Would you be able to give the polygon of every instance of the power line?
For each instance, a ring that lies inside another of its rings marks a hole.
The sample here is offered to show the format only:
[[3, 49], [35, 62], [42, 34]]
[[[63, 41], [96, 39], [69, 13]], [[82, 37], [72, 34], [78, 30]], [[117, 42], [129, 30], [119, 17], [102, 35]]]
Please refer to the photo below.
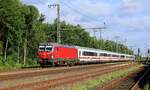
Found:
[[[72, 7], [73, 5], [74, 7], [73, 3], [70, 7], [70, 5], [66, 4], [66, 3], [61, 1], [61, 3], [68, 7], [70, 9], [71, 9], [75, 12], [86, 17], [87, 17], [88, 20], [93, 20], [97, 21], [97, 19], [95, 18], [93, 18], [84, 13], [80, 11], [78, 10], [80, 9], [76, 9]], [[69, 4], [71, 4], [70, 2]]]
[[[35, 0], [40, 4], [46, 4], [42, 1], [44, 0]], [[28, 0], [28, 2], [33, 2], [33, 5], [35, 1], [31, 0]]]
[[[60, 34], [60, 4], [54, 4], [52, 5], [47, 5], [51, 8], [52, 7], [57, 7], [57, 43], [61, 43], [60, 38], [61, 37]], [[104, 22], [104, 27], [90, 28], [85, 28], [83, 29], [88, 29], [97, 30], [106, 29], [105, 24]], [[63, 2], [60, 3], [63, 3], [70, 8], [71, 8], [75, 11], [87, 17], [90, 17], [82, 13], [76, 9], [75, 9]], [[101, 37], [101, 31], [100, 33], [100, 39]], [[92, 20], [93, 20], [93, 19], [92, 18]], [[67, 29], [66, 28], [66, 30], [67, 30]]]

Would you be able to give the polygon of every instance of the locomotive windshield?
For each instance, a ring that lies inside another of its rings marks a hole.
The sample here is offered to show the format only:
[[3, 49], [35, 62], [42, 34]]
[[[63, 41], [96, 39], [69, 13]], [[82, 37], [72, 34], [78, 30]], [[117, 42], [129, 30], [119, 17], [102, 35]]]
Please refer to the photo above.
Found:
[[45, 51], [45, 46], [39, 46], [39, 51]]
[[52, 46], [39, 46], [39, 51], [52, 51]]
[[52, 51], [52, 46], [46, 46], [46, 51]]

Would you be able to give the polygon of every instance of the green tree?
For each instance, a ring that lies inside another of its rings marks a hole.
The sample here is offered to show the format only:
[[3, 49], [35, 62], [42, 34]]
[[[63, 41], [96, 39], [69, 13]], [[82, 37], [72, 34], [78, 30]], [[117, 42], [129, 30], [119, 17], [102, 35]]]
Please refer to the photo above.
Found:
[[[6, 50], [2, 53], [6, 54], [4, 55], [5, 57], [4, 59], [6, 60], [6, 56], [8, 51], [11, 48], [9, 47], [19, 46], [19, 45], [21, 41], [22, 32], [24, 24], [24, 18], [22, 17], [22, 13], [20, 11], [22, 7], [21, 6], [22, 4], [18, 1], [20, 0], [0, 0], [0, 23], [1, 29], [0, 27], [0, 32], [2, 32], [0, 36], [1, 36], [1, 40], [3, 43], [4, 41], [3, 46], [5, 49]], [[12, 50], [13, 51], [16, 49], [11, 49], [10, 54], [12, 51], [12, 55], [13, 54]]]

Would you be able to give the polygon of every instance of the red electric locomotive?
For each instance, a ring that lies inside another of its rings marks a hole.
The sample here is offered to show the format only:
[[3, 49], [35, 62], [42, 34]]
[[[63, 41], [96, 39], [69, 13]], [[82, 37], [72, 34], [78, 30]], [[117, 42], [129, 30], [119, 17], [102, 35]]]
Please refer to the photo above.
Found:
[[42, 43], [41, 45], [40, 43], [38, 54], [38, 60], [39, 58], [38, 62], [41, 66], [46, 65], [54, 65], [52, 66], [59, 65], [71, 65], [79, 62], [78, 57], [78, 50], [75, 48], [70, 46], [62, 45], [54, 43]]

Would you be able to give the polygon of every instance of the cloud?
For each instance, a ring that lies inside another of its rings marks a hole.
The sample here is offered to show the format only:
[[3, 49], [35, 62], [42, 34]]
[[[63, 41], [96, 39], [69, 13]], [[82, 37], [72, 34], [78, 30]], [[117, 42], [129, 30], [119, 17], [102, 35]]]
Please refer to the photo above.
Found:
[[66, 15], [61, 17], [61, 20], [63, 20], [69, 23], [76, 25], [78, 24], [78, 20], [79, 22], [82, 17], [81, 15], [77, 14], [76, 15], [72, 14], [68, 14]]
[[141, 6], [141, 3], [139, 2], [136, 1], [138, 0], [122, 0], [122, 9], [129, 10], [129, 11], [132, 10], [130, 11], [135, 10]]
[[99, 16], [103, 15], [107, 15], [111, 13], [112, 9], [111, 5], [109, 3], [99, 2], [92, 2], [92, 0], [86, 0], [86, 2], [81, 0], [76, 0], [76, 6], [78, 6], [78, 8], [79, 8], [81, 12], [86, 12], [86, 14], [91, 15], [99, 15]]
[[122, 0], [121, 4], [120, 5], [120, 11], [124, 12], [125, 13], [138, 13], [145, 12], [149, 9], [150, 9], [149, 5], [150, 1], [146, 0]]
[[150, 27], [150, 16], [140, 17], [122, 17], [116, 16], [112, 18], [112, 23], [113, 23], [120, 26], [120, 27], [127, 28], [129, 29], [127, 30], [142, 30], [149, 29]]

